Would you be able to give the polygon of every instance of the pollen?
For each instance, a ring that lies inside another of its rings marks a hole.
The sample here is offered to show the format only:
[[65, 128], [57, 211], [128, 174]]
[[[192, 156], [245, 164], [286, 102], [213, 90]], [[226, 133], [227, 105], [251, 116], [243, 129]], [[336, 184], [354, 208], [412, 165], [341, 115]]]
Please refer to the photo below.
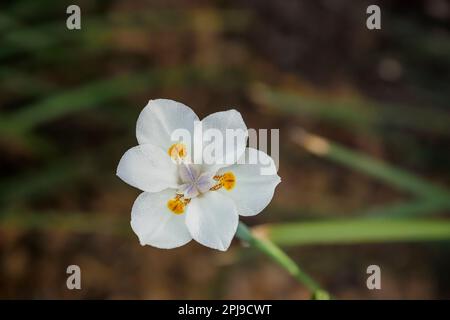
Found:
[[172, 199], [171, 199], [167, 202], [167, 206], [172, 213], [179, 215], [179, 214], [183, 214], [185, 209], [186, 205], [190, 203], [190, 199], [186, 199], [183, 194], [176, 194], [176, 196]]
[[217, 175], [212, 178], [217, 181], [219, 182], [209, 190], [214, 191], [218, 190], [223, 187], [228, 191], [232, 190], [235, 186], [236, 182], [236, 178], [234, 174], [230, 171], [226, 172], [222, 175]]
[[167, 202], [167, 206], [172, 212], [173, 213], [178, 215], [184, 213], [185, 208], [186, 204], [181, 198], [177, 196], [176, 198], [171, 199]]
[[187, 149], [185, 144], [181, 143], [175, 143], [168, 149], [168, 153], [171, 158], [174, 159], [182, 159], [186, 157], [187, 153]]
[[228, 191], [232, 190], [235, 187], [236, 181], [235, 175], [231, 172], [225, 172], [220, 179], [220, 181], [224, 188]]

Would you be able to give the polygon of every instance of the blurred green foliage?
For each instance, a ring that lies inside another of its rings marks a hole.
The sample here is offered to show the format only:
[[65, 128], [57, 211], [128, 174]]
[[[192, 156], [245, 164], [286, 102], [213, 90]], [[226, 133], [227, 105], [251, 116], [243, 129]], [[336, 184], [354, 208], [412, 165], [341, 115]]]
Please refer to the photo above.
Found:
[[[336, 207], [322, 220], [300, 221], [302, 204], [294, 199], [294, 214], [286, 220], [255, 227], [254, 232], [241, 223], [238, 236], [271, 257], [313, 292], [329, 297], [324, 290], [276, 245], [297, 246], [319, 244], [353, 244], [375, 242], [441, 241], [450, 239], [450, 225], [446, 215], [450, 207], [448, 180], [448, 147], [450, 117], [448, 112], [450, 56], [450, 36], [408, 16], [397, 17], [390, 25], [391, 32], [369, 39], [370, 46], [353, 33], [361, 49], [367, 65], [356, 58], [342, 61], [354, 80], [343, 74], [334, 85], [316, 83], [313, 79], [324, 75], [298, 73], [298, 64], [285, 62], [289, 53], [302, 55], [303, 50], [284, 45], [308, 40], [309, 51], [333, 61], [334, 56], [327, 51], [326, 39], [305, 39], [305, 26], [298, 22], [288, 33], [270, 29], [271, 25], [258, 8], [261, 4], [244, 7], [214, 3], [209, 6], [142, 7], [107, 1], [83, 2], [82, 31], [68, 31], [65, 27], [65, 8], [69, 2], [39, 1], [20, 1], [2, 3], [0, 17], [0, 128], [2, 156], [2, 178], [0, 182], [0, 228], [7, 230], [36, 230], [126, 235], [131, 234], [125, 218], [108, 213], [118, 205], [108, 197], [98, 214], [86, 202], [94, 204], [102, 188], [123, 203], [115, 213], [128, 213], [131, 197], [121, 196], [128, 191], [114, 178], [115, 166], [121, 153], [132, 144], [136, 115], [149, 98], [161, 95], [200, 104], [199, 114], [215, 111], [204, 106], [235, 104], [253, 126], [281, 128], [282, 136], [281, 170], [288, 178], [312, 160], [303, 154], [302, 161], [283, 167], [284, 159], [293, 159], [292, 149], [299, 147], [320, 157], [376, 179], [390, 188], [407, 193], [407, 198], [362, 209], [350, 218], [338, 219], [339, 206], [324, 195], [318, 202], [329, 202]], [[361, 77], [379, 60], [378, 56], [397, 58], [404, 65], [401, 84]], [[280, 189], [269, 212], [284, 209], [284, 192], [299, 193], [313, 181], [293, 179]], [[419, 164], [421, 175], [413, 174], [414, 165], [408, 161], [416, 156], [424, 161]], [[388, 163], [396, 152], [403, 156], [395, 167]], [[334, 139], [330, 140], [306, 132], [300, 126]], [[386, 17], [399, 15], [394, 4]], [[282, 30], [290, 28], [287, 20], [279, 22]], [[372, 150], [381, 149], [382, 162]], [[341, 70], [337, 67], [327, 72], [338, 74]], [[348, 142], [363, 150], [343, 146]], [[287, 9], [279, 4], [280, 15]], [[309, 66], [300, 64], [300, 72]], [[323, 167], [312, 167], [318, 173]], [[428, 216], [440, 213], [440, 218]]]

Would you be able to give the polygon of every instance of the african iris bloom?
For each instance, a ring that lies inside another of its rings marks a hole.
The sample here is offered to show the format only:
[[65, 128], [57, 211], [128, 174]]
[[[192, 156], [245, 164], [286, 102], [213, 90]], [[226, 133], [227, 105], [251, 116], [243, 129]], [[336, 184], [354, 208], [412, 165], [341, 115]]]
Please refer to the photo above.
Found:
[[[252, 148], [247, 148], [247, 128], [239, 112], [232, 110], [211, 114], [200, 121], [192, 109], [181, 103], [164, 99], [151, 100], [141, 113], [137, 122], [136, 134], [139, 145], [128, 150], [121, 159], [117, 169], [117, 175], [125, 182], [143, 191], [136, 200], [132, 208], [131, 227], [139, 238], [141, 244], [167, 249], [182, 246], [193, 239], [208, 247], [224, 251], [228, 248], [236, 232], [239, 216], [252, 216], [261, 212], [271, 201], [275, 188], [281, 180], [277, 174], [273, 159], [265, 153]], [[218, 133], [225, 137], [228, 130], [245, 132], [243, 136], [238, 136], [235, 143], [222, 154], [216, 151], [216, 162], [199, 162], [192, 159], [195, 148], [202, 149], [207, 139], [205, 134], [198, 140], [173, 140], [174, 133], [181, 129], [195, 137], [195, 126], [199, 124], [204, 132]], [[225, 162], [225, 158], [234, 160]], [[247, 159], [259, 159], [252, 162]]]

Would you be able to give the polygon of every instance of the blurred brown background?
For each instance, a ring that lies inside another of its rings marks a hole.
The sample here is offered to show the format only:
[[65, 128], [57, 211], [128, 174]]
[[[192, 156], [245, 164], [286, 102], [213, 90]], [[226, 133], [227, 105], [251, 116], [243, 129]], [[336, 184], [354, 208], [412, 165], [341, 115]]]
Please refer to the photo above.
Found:
[[[351, 216], [376, 208], [409, 199], [410, 195], [353, 170], [309, 153], [291, 141], [290, 130], [299, 126], [348, 147], [393, 164], [443, 186], [449, 185], [449, 170], [450, 33], [450, 3], [444, 0], [416, 1], [249, 0], [239, 1], [121, 1], [19, 1], [2, 1], [0, 8], [0, 169], [0, 298], [165, 299], [305, 299], [310, 295], [283, 270], [256, 251], [242, 247], [236, 239], [230, 250], [223, 254], [193, 243], [181, 248], [169, 251], [140, 246], [128, 223], [132, 204], [139, 192], [116, 178], [115, 169], [122, 154], [135, 143], [135, 119], [150, 98], [169, 98], [190, 105], [201, 118], [210, 113], [233, 107], [241, 112], [249, 128], [280, 128], [280, 175], [283, 179], [270, 206], [259, 216], [245, 220], [249, 225]], [[450, 298], [450, 254], [448, 242], [397, 244], [320, 245], [291, 247], [286, 252], [338, 299], [375, 299]], [[82, 291], [66, 289], [66, 267], [72, 263], [82, 267]], [[375, 263], [382, 268], [382, 291], [366, 289], [366, 267]], [[66, 7], [72, 3], [81, 6], [82, 30], [69, 31], [66, 27]], [[369, 31], [366, 27], [367, 5], [378, 4], [382, 11], [382, 30]], [[437, 210], [444, 218], [449, 210]], [[64, 224], [53, 223], [62, 217]]]

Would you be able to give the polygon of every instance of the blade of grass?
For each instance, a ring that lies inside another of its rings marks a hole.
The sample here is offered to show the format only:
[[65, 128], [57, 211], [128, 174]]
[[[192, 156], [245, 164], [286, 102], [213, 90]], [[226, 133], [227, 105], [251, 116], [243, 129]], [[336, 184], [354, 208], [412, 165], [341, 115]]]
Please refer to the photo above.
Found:
[[96, 107], [116, 99], [134, 94], [155, 86], [172, 85], [189, 81], [189, 84], [201, 83], [204, 84], [220, 84], [222, 80], [229, 78], [234, 81], [232, 85], [238, 85], [241, 81], [245, 81], [238, 71], [230, 68], [226, 69], [205, 69], [188, 66], [182, 66], [169, 69], [157, 69], [147, 73], [137, 73], [117, 76], [113, 78], [103, 79], [92, 82], [73, 89], [69, 89], [61, 93], [56, 94], [38, 102], [24, 107], [7, 117], [0, 118], [0, 130], [6, 133], [10, 133], [19, 135], [28, 131], [41, 124], [78, 111]]
[[4, 8], [4, 12], [14, 17], [22, 19], [26, 19], [39, 17], [49, 13], [58, 14], [73, 2], [66, 0], [58, 1], [57, 5], [53, 0], [42, 0], [38, 2], [23, 0], [19, 0], [11, 3], [11, 4]]
[[[37, 169], [33, 169], [3, 180], [0, 183], [0, 204], [13, 205], [19, 203], [25, 205], [30, 198], [40, 196], [45, 196], [51, 193], [57, 193], [65, 190], [64, 188], [76, 185], [76, 181], [88, 178], [91, 183], [97, 178], [101, 179], [102, 183], [115, 179], [115, 175], [111, 175], [111, 169], [105, 170], [104, 163], [110, 161], [109, 157], [104, 155], [111, 155], [118, 145], [126, 145], [129, 141], [129, 137], [125, 135], [104, 142], [102, 145], [97, 147], [94, 154], [92, 151], [82, 152], [78, 152], [74, 155], [65, 153], [63, 156], [57, 153], [41, 155], [41, 159], [47, 160], [47, 164]], [[39, 137], [27, 138], [38, 147], [45, 147]], [[56, 150], [48, 150], [52, 152]]]
[[31, 75], [28, 73], [20, 71], [10, 67], [0, 67], [0, 82], [2, 82], [1, 90], [5, 90], [16, 94], [20, 94], [22, 97], [31, 95], [36, 96], [43, 96], [50, 93], [54, 91], [58, 88], [58, 84], [52, 82], [48, 80], [41, 76], [35, 75]]
[[397, 203], [392, 205], [373, 208], [366, 211], [356, 216], [367, 216], [373, 218], [398, 218], [411, 217], [441, 212], [445, 210], [450, 210], [450, 201], [445, 198], [435, 198], [431, 199], [426, 199], [412, 200], [408, 202]]
[[53, 231], [67, 232], [86, 233], [92, 233], [104, 235], [132, 236], [133, 235], [129, 226], [129, 219], [121, 216], [113, 215], [106, 215], [95, 213], [67, 212], [26, 212], [8, 211], [0, 214], [0, 227], [9, 230], [30, 230]]
[[2, 13], [0, 13], [0, 32], [2, 32], [3, 33], [13, 29], [13, 28], [17, 28], [19, 24], [9, 15]]
[[[148, 37], [153, 33], [162, 31], [166, 33], [169, 29], [174, 32], [180, 32], [191, 30], [195, 22], [195, 17], [199, 14], [198, 10], [167, 10], [160, 9], [156, 10], [121, 13], [123, 12], [112, 13], [107, 16], [83, 16], [83, 27], [80, 32], [72, 33], [61, 27], [62, 22], [58, 21], [31, 27], [16, 28], [5, 34], [0, 43], [0, 59], [23, 52], [31, 52], [35, 55], [42, 50], [46, 50], [46, 54], [52, 54], [49, 48], [59, 46], [66, 42], [76, 43], [79, 51], [87, 47], [91, 50], [104, 51], [110, 49], [112, 45], [117, 45], [117, 32], [132, 31], [136, 34], [143, 33]], [[216, 10], [217, 16], [222, 21], [221, 26], [229, 30], [237, 30], [245, 28], [251, 16], [241, 11], [224, 9]]]
[[449, 126], [450, 118], [448, 114], [436, 109], [431, 110], [424, 108], [398, 106], [386, 103], [382, 104], [360, 97], [345, 97], [347, 98], [328, 96], [321, 94], [320, 96], [308, 95], [301, 95], [294, 93], [272, 89], [262, 85], [253, 87], [251, 96], [256, 103], [263, 105], [271, 110], [277, 111], [286, 114], [296, 115], [326, 121], [331, 124], [358, 131], [364, 131], [373, 130], [374, 128], [387, 125], [399, 127], [410, 128], [427, 132], [439, 133], [450, 134]]
[[10, 116], [3, 119], [2, 130], [7, 132], [18, 133], [25, 132], [40, 124], [73, 112], [94, 107], [117, 98], [128, 95], [132, 92], [138, 92], [145, 89], [154, 78], [151, 74], [134, 74], [132, 75], [122, 75], [115, 78], [95, 81], [86, 85], [51, 96], [39, 102], [22, 108]]
[[450, 201], [449, 195], [446, 189], [432, 184], [412, 174], [366, 155], [359, 152], [353, 151], [343, 146], [318, 136], [309, 133], [302, 129], [298, 128], [291, 132], [291, 139], [297, 144], [314, 154], [334, 161], [353, 169], [369, 175], [392, 186], [412, 193], [418, 196], [433, 199], [442, 199], [446, 202]]
[[83, 168], [73, 162], [61, 161], [56, 161], [39, 170], [34, 170], [30, 172], [26, 172], [18, 176], [15, 176], [9, 179], [4, 179], [0, 184], [0, 201], [2, 204], [19, 199], [27, 198], [41, 194], [60, 190], [61, 186], [70, 185], [74, 178], [78, 177], [83, 173]]
[[[306, 245], [339, 244], [381, 243], [404, 242], [444, 241], [450, 240], [450, 221], [443, 219], [388, 219], [352, 218], [346, 219], [294, 222], [275, 224], [269, 224], [252, 227], [251, 230], [241, 222], [236, 235], [240, 239], [264, 251], [270, 256], [279, 254], [279, 249], [274, 248], [278, 245], [283, 246]], [[111, 235], [121, 235], [128, 230], [129, 219], [119, 216], [94, 213], [60, 212], [36, 212], [28, 213], [9, 211], [0, 215], [0, 224], [2, 228], [50, 230], [61, 230], [71, 232], [88, 233], [92, 232]], [[312, 289], [318, 288], [317, 284], [310, 283]], [[289, 267], [295, 271], [295, 267], [290, 266], [291, 262], [286, 262]], [[266, 245], [268, 240], [274, 243]], [[103, 228], [106, 224], [109, 228]], [[125, 234], [132, 234], [130, 231]], [[280, 260], [284, 261], [284, 256]]]
[[48, 55], [53, 53], [48, 48], [59, 46], [65, 43], [76, 43], [79, 50], [85, 47], [102, 51], [108, 50], [114, 42], [114, 36], [118, 30], [124, 31], [128, 27], [143, 25], [148, 29], [156, 28], [162, 24], [167, 27], [186, 26], [178, 13], [178, 19], [172, 20], [178, 22], [170, 24], [165, 15], [158, 15], [158, 12], [142, 12], [137, 15], [137, 19], [132, 19], [133, 15], [129, 14], [119, 14], [104, 18], [99, 16], [84, 17], [83, 22], [83, 29], [79, 32], [75, 33], [67, 32], [67, 29], [61, 27], [61, 22], [57, 21], [31, 27], [27, 26], [15, 29], [5, 34], [1, 41], [0, 54], [0, 58], [4, 58], [24, 52], [33, 52], [35, 56], [39, 51], [46, 50]]
[[331, 221], [321, 221], [275, 224], [264, 225], [254, 228], [254, 232], [262, 235], [276, 244], [282, 246], [330, 244], [350, 244], [373, 243], [402, 242], [435, 241], [450, 240], [450, 221], [445, 220], [403, 219], [377, 219], [357, 218], [355, 219], [346, 219]]

